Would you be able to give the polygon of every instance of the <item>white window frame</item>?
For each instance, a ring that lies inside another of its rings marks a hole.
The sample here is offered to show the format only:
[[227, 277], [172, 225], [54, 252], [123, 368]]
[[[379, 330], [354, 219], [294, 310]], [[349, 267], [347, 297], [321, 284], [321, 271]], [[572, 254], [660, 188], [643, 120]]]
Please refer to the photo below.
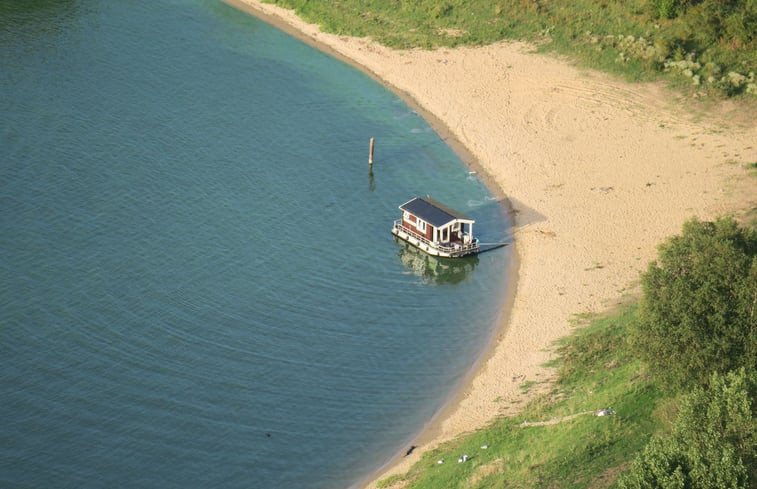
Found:
[[427, 228], [426, 227], [426, 222], [421, 219], [416, 217], [416, 221], [415, 225], [418, 231], [419, 231], [425, 234]]

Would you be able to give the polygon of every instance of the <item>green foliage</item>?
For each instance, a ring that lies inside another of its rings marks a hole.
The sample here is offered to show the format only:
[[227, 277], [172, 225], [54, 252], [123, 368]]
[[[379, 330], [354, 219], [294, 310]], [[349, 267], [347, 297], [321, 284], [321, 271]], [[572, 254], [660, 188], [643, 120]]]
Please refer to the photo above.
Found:
[[713, 373], [707, 389], [698, 388], [683, 400], [680, 413], [670, 436], [655, 438], [636, 459], [630, 471], [619, 482], [620, 489], [698, 489], [749, 488], [749, 480], [755, 477], [757, 430], [752, 405], [754, 400], [755, 380], [742, 369], [723, 376]]
[[689, 21], [691, 33], [699, 42], [708, 42], [715, 40], [734, 46], [747, 45], [753, 41], [757, 35], [757, 3], [753, 0], [705, 0], [689, 9]]
[[676, 16], [681, 11], [681, 1], [677, 0], [650, 0], [650, 5], [653, 15], [659, 18], [670, 19]]
[[647, 362], [653, 374], [669, 387], [682, 388], [705, 384], [711, 372], [725, 372], [743, 366], [754, 372], [757, 355], [757, 234], [752, 230], [740, 228], [733, 219], [723, 218], [713, 222], [688, 221], [684, 226], [682, 235], [674, 237], [660, 247], [659, 260], [650, 264], [642, 280], [644, 294], [641, 304], [641, 318], [634, 332], [633, 340], [643, 360]]
[[266, 0], [293, 9], [306, 20], [319, 24], [324, 30], [336, 33], [370, 37], [385, 45], [400, 48], [490, 44], [505, 39], [523, 39], [535, 42], [544, 50], [554, 50], [571, 56], [589, 66], [619, 74], [631, 79], [653, 79], [664, 76], [680, 85], [682, 89], [732, 96], [757, 93], [757, 0], [631, 0], [623, 2], [580, 0], [344, 0], [330, 2], [323, 0]]

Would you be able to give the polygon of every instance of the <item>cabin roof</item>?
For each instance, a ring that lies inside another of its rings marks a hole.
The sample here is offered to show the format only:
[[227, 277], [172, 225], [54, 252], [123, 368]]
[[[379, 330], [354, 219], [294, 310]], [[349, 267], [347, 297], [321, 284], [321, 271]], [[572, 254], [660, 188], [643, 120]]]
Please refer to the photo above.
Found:
[[433, 226], [439, 228], [455, 221], [470, 223], [474, 223], [475, 221], [460, 213], [428, 197], [423, 198], [417, 197], [399, 206], [401, 210], [406, 211], [429, 223]]

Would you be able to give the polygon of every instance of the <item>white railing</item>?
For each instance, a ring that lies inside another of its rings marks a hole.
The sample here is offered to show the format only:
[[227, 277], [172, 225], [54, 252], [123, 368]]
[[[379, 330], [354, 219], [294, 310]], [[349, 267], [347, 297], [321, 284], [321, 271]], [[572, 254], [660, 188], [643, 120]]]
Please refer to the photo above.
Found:
[[[420, 234], [416, 231], [403, 225], [399, 219], [394, 222], [394, 228], [403, 231], [431, 247], [444, 251], [451, 254], [465, 254], [465, 253], [477, 250], [479, 246], [475, 239], [471, 238], [471, 242], [467, 244], [458, 243], [452, 244], [444, 244], [428, 240], [425, 236]], [[463, 236], [468, 236], [468, 234], [464, 232]]]

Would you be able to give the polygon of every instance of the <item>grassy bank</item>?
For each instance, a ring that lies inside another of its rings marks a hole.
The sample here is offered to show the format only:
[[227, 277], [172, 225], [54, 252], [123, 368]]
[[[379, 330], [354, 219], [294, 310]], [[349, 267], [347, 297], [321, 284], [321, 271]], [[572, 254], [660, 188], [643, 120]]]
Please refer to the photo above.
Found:
[[[638, 319], [636, 305], [628, 306], [610, 316], [595, 320], [563, 341], [559, 349], [560, 357], [556, 363], [558, 378], [545, 393], [540, 394], [520, 411], [519, 416], [500, 419], [487, 428], [449, 442], [428, 453], [406, 474], [389, 478], [380, 482], [381, 487], [388, 487], [401, 482], [405, 487], [417, 489], [506, 487], [510, 488], [591, 487], [606, 487], [612, 484], [619, 473], [629, 466], [633, 456], [647, 444], [653, 433], [663, 430], [670, 424], [674, 399], [661, 393], [645, 373], [642, 365], [632, 354], [628, 341], [630, 325]], [[469, 458], [460, 464], [457, 458], [467, 454]], [[610, 410], [606, 416], [596, 416], [602, 410]], [[525, 384], [524, 388], [539, 388], [531, 384]]]
[[[693, 218], [684, 224], [681, 235], [673, 236], [659, 247], [659, 254], [642, 276], [640, 301], [578, 329], [559, 345], [555, 369], [558, 377], [513, 417], [500, 418], [484, 429], [455, 439], [424, 455], [407, 473], [382, 481], [383, 488], [396, 484], [413, 489], [450, 488], [561, 488], [684, 489], [754, 488], [757, 481], [757, 251], [757, 230], [751, 226], [743, 227], [728, 216], [708, 223]], [[533, 382], [522, 387], [532, 389]]]
[[505, 39], [523, 39], [537, 43], [544, 50], [553, 50], [571, 57], [588, 66], [621, 75], [630, 80], [648, 80], [665, 78], [685, 91], [696, 94], [757, 97], [757, 3], [745, 0], [720, 1], [716, 0], [633, 0], [625, 2], [578, 0], [445, 0], [343, 0], [332, 2], [308, 0], [273, 0], [277, 4], [295, 10], [299, 16], [329, 32], [357, 36], [368, 36], [385, 45], [401, 48], [488, 44]]

